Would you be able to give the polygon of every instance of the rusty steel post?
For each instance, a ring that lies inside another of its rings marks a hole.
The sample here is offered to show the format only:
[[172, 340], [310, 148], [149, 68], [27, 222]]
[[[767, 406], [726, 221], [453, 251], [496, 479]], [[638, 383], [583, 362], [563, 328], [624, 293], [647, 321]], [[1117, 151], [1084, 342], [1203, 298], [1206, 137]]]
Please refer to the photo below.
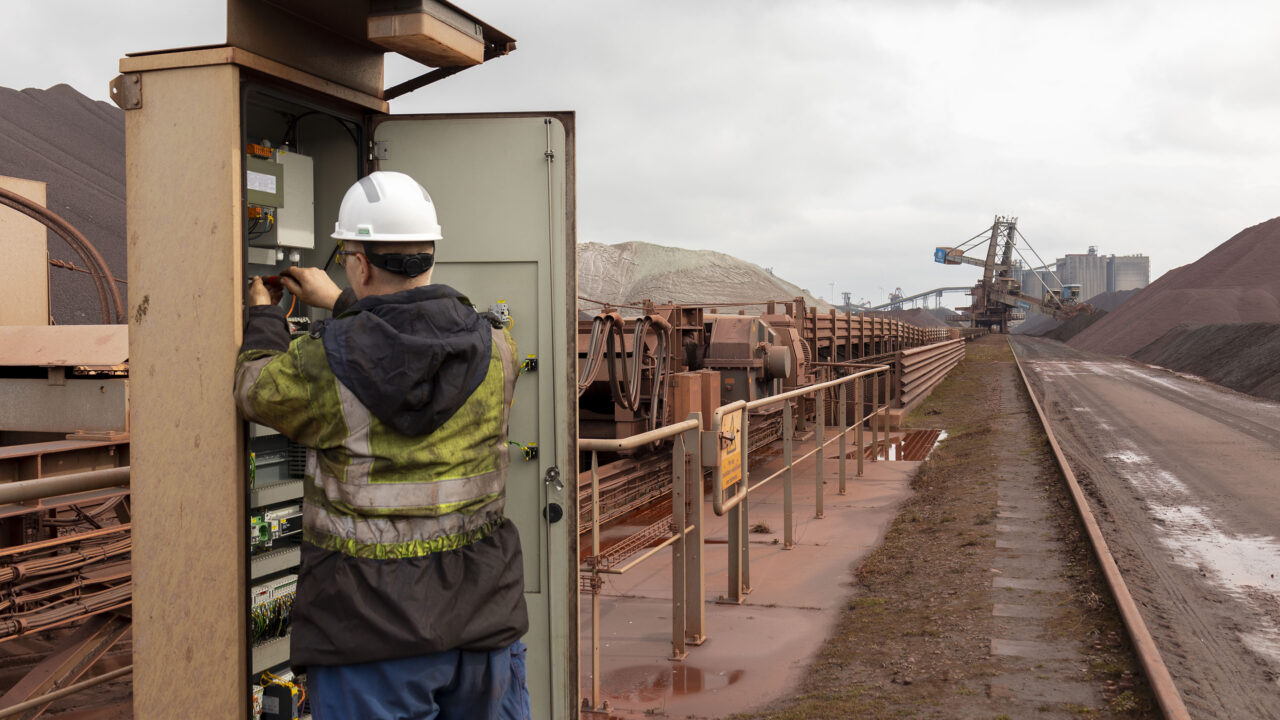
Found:
[[741, 524], [739, 539], [741, 544], [741, 594], [745, 595], [751, 592], [749, 538], [750, 532], [749, 513], [750, 469], [749, 412], [745, 407], [742, 411], [742, 421], [741, 426], [743, 449], [742, 474], [742, 481], [744, 489], [744, 496], [740, 505], [742, 511], [740, 520]]
[[788, 400], [783, 403], [783, 446], [785, 470], [783, 477], [783, 497], [784, 549], [790, 550], [794, 546], [793, 527], [793, 501], [792, 488], [793, 474], [792, 470], [793, 460], [793, 422], [792, 401]]
[[815, 518], [820, 519], [824, 517], [823, 488], [824, 473], [823, 452], [825, 421], [825, 403], [822, 389], [814, 393], [816, 401], [816, 428], [815, 487], [816, 496], [815, 501]]
[[857, 416], [856, 421], [857, 472], [857, 477], [862, 477], [864, 473], [864, 458], [865, 454], [863, 429], [866, 410], [864, 405], [863, 388], [866, 378], [859, 378], [855, 385], [855, 404]]
[[598, 453], [592, 450], [591, 463], [591, 480], [592, 524], [591, 528], [592, 558], [591, 618], [592, 628], [592, 681], [591, 686], [592, 694], [590, 699], [591, 707], [599, 709], [601, 705], [600, 686], [600, 612], [599, 585], [599, 562], [600, 544], [598, 519], [600, 507], [598, 461]]
[[871, 415], [869, 420], [871, 431], [871, 444], [873, 452], [871, 458], [872, 462], [877, 462], [879, 453], [878, 444], [878, 437], [877, 416], [879, 404], [878, 385], [877, 378], [873, 375], [869, 377], [871, 386]]
[[676, 661], [683, 660], [688, 654], [685, 646], [686, 634], [686, 557], [686, 517], [687, 461], [685, 449], [685, 433], [680, 433], [673, 438], [672, 461], [672, 514], [677, 538], [672, 547], [672, 651], [670, 659]]
[[889, 447], [890, 431], [890, 410], [892, 402], [891, 391], [892, 370], [886, 370], [884, 374], [884, 413], [882, 421], [882, 427], [884, 442], [884, 457], [886, 461], [890, 459]]
[[839, 446], [839, 495], [847, 495], [847, 478], [846, 445], [847, 427], [846, 404], [847, 394], [846, 389], [848, 382], [839, 385], [838, 394], [838, 423], [840, 430], [838, 448]]
[[[692, 449], [690, 468], [686, 475], [687, 492], [686, 497], [692, 526], [685, 549], [685, 574], [686, 582], [685, 623], [686, 643], [700, 646], [705, 640], [705, 580], [702, 564], [703, 540], [703, 522], [702, 471], [700, 429], [688, 430], [684, 446]], [[700, 414], [695, 412], [688, 417], [701, 419]]]
[[728, 510], [728, 581], [727, 594], [718, 601], [722, 603], [741, 604], [742, 600], [742, 587], [741, 572], [742, 568], [741, 537], [742, 533], [741, 520], [741, 507], [746, 504], [744, 500]]

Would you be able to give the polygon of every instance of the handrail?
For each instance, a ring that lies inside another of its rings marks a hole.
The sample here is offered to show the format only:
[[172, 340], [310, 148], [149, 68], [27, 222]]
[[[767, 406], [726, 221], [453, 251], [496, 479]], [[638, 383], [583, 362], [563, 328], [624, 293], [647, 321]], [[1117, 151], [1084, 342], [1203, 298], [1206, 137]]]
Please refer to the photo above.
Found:
[[788, 399], [842, 384], [851, 380], [872, 375], [891, 369], [890, 365], [876, 365], [866, 370], [831, 380], [759, 399], [746, 402], [746, 409], [753, 409], [773, 404]]
[[[844, 384], [860, 378], [873, 376], [891, 370], [890, 365], [876, 365], [855, 373], [752, 401], [739, 401], [717, 408], [713, 417], [713, 432], [718, 432], [723, 415], [741, 408], [749, 410], [768, 406]], [[743, 477], [739, 484], [740, 488], [730, 497], [726, 497], [720, 481], [718, 467], [713, 472], [713, 509], [717, 515], [723, 515], [744, 501], [752, 490], [768, 483], [787, 469], [780, 470], [754, 486], [750, 485], [747, 473], [748, 463], [743, 460]], [[823, 442], [812, 451], [791, 462], [791, 466], [816, 454], [833, 442], [837, 442], [843, 436], [837, 436]], [[859, 418], [858, 424], [879, 414], [880, 410], [877, 406], [871, 414]], [[890, 402], [886, 397], [886, 408]], [[747, 451], [744, 444], [744, 456]], [[847, 425], [842, 432], [847, 432]]]
[[619, 439], [581, 438], [577, 441], [580, 450], [593, 451], [618, 451], [634, 449], [659, 440], [674, 436], [686, 431], [699, 427], [699, 422], [695, 420], [684, 420], [664, 427]]
[[620, 575], [624, 574], [635, 566], [662, 550], [676, 542], [684, 535], [688, 535], [696, 529], [691, 525], [686, 527], [682, 533], [675, 533], [638, 556], [632, 559], [622, 566], [615, 568], [602, 568], [592, 565], [579, 568], [579, 572], [597, 572], [601, 574], [613, 574]]
[[[722, 601], [740, 603], [743, 594], [750, 591], [748, 541], [748, 494], [784, 475], [785, 549], [794, 546], [791, 529], [791, 473], [796, 464], [816, 456], [817, 493], [815, 515], [822, 518], [822, 459], [825, 448], [834, 443], [840, 444], [840, 493], [845, 493], [845, 445], [852, 425], [857, 425], [857, 474], [862, 476], [862, 425], [871, 418], [872, 446], [878, 445], [875, 419], [892, 407], [890, 384], [893, 374], [891, 364], [839, 363], [841, 369], [856, 370], [847, 375], [751, 401], [736, 400], [716, 408], [706, 424], [697, 412], [680, 422], [620, 439], [579, 438], [578, 449], [590, 453], [591, 497], [591, 560], [578, 571], [591, 574], [592, 669], [591, 706], [600, 705], [600, 622], [599, 589], [602, 575], [622, 575], [668, 548], [672, 551], [673, 590], [672, 660], [685, 657], [687, 642], [700, 643], [704, 638], [704, 576], [701, 569], [702, 523], [701, 469], [712, 470], [713, 506], [717, 515], [730, 515], [729, 593]], [[674, 528], [669, 536], [616, 567], [600, 567], [600, 486], [598, 453], [636, 449], [673, 437], [671, 491]], [[785, 466], [754, 485], [749, 481], [749, 410], [782, 404]], [[799, 458], [791, 458], [792, 399], [813, 395], [816, 405], [816, 447]], [[720, 446], [724, 418], [734, 412], [742, 415], [731, 439], [737, 443], [741, 472], [734, 495], [726, 499], [721, 475]], [[828, 439], [824, 438], [825, 415], [824, 390], [839, 388], [835, 418], [840, 430]], [[869, 397], [864, 398], [862, 379], [872, 378]], [[850, 402], [859, 407], [852, 419], [846, 411]], [[686, 498], [692, 501], [690, 522], [686, 522]], [[692, 456], [692, 473], [685, 473], [686, 456]], [[845, 388], [852, 383], [856, 392], [850, 399]], [[866, 414], [864, 400], [871, 402], [872, 411]], [[880, 399], [878, 389], [883, 383], [884, 397]], [[887, 440], [887, 418], [883, 430]]]

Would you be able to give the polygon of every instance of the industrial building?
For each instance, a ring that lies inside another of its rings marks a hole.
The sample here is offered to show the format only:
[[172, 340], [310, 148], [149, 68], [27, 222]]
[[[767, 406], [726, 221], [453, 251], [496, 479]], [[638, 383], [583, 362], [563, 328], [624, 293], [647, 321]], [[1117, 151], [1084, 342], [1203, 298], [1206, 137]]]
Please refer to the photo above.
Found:
[[1049, 290], [1059, 290], [1064, 285], [1080, 285], [1080, 298], [1087, 300], [1103, 293], [1145, 288], [1150, 282], [1150, 258], [1144, 255], [1099, 255], [1096, 246], [1090, 246], [1087, 253], [1073, 253], [1057, 258], [1053, 266], [1044, 266], [1037, 268], [1019, 268], [1015, 270], [1025, 292], [1039, 294]]

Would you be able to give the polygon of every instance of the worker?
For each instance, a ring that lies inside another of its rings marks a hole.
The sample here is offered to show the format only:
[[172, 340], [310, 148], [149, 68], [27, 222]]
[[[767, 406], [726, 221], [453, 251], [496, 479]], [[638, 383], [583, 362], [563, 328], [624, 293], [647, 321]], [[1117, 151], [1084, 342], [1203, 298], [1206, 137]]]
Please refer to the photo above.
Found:
[[522, 637], [528, 629], [520, 539], [512, 522], [504, 516], [508, 415], [518, 368], [513, 340], [494, 315], [478, 313], [459, 291], [431, 282], [436, 242], [444, 240], [430, 196], [413, 178], [397, 172], [375, 172], [354, 184], [343, 198], [333, 237], [350, 287], [341, 291], [322, 269], [293, 267], [280, 274], [282, 287], [310, 306], [332, 310], [333, 316], [291, 342], [278, 291], [254, 277], [249, 288], [246, 328], [236, 368], [235, 397], [245, 418], [273, 428], [307, 448], [301, 564], [292, 615], [291, 662], [305, 671], [315, 720], [376, 720], [384, 718], [526, 718], [530, 714]]

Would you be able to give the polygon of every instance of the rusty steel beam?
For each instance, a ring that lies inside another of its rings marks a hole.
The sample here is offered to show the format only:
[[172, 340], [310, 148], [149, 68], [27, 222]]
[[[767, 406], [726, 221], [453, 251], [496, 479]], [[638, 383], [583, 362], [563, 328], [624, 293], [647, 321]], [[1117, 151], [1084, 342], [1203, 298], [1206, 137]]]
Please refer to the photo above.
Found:
[[0, 485], [0, 505], [15, 503], [23, 503], [48, 497], [100, 489], [121, 485], [128, 485], [130, 480], [130, 466], [124, 466], [14, 482]]
[[[47, 694], [59, 688], [71, 690], [67, 683], [73, 683], [92, 667], [109, 649], [129, 631], [131, 623], [130, 619], [115, 615], [99, 615], [91, 618], [71, 635], [62, 646], [34, 667], [6, 693], [0, 697], [0, 711], [0, 717], [16, 717], [22, 720], [32, 720], [42, 714], [55, 698]], [[79, 684], [81, 689], [89, 684]]]

